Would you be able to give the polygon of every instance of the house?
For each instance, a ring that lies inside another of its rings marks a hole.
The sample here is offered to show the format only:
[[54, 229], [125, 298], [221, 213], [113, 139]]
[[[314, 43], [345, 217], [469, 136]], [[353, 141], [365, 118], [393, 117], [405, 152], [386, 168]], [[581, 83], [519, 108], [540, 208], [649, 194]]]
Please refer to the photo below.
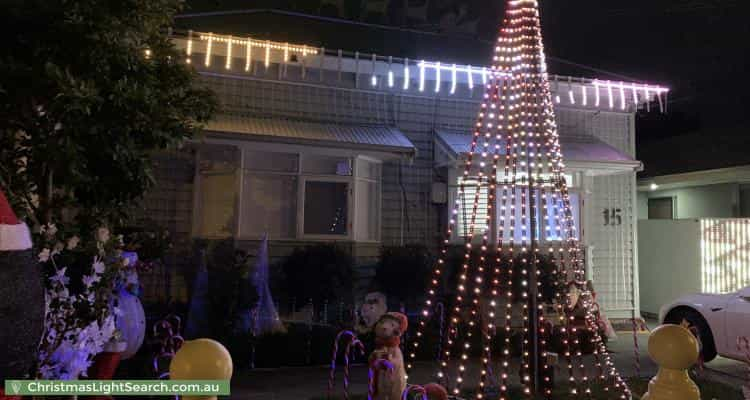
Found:
[[[661, 306], [683, 295], [697, 292], [714, 293], [728, 293], [750, 285], [750, 258], [747, 253], [750, 242], [750, 160], [746, 153], [747, 145], [746, 136], [739, 134], [712, 135], [709, 139], [701, 133], [661, 140], [645, 148], [642, 154], [646, 159], [653, 159], [638, 181], [638, 200], [639, 218], [638, 229], [642, 311], [656, 316]], [[684, 162], [671, 164], [663, 161], [668, 150], [678, 155]], [[714, 156], [706, 157], [708, 151]]]
[[[268, 233], [271, 257], [279, 257], [304, 244], [325, 241], [338, 243], [348, 249], [361, 266], [374, 262], [381, 246], [422, 243], [434, 249], [443, 241], [450, 207], [456, 196], [462, 162], [471, 140], [470, 134], [490, 71], [487, 67], [437, 60], [404, 58], [248, 37], [242, 32], [175, 31], [174, 42], [200, 74], [200, 82], [217, 92], [223, 111], [207, 126], [204, 138], [193, 144], [194, 154], [164, 155], [158, 175], [161, 184], [149, 196], [155, 205], [149, 214], [177, 227], [181, 237], [232, 238], [249, 247]], [[655, 85], [551, 75], [553, 92], [578, 234], [586, 250], [586, 270], [596, 284], [600, 301], [612, 318], [628, 318], [639, 309], [636, 245], [636, 173], [642, 166], [635, 158], [635, 112], [663, 100], [667, 90]], [[459, 212], [454, 241], [461, 244], [466, 212]], [[487, 202], [487, 193], [481, 193], [479, 201]], [[237, 21], [229, 26], [241, 28]]]

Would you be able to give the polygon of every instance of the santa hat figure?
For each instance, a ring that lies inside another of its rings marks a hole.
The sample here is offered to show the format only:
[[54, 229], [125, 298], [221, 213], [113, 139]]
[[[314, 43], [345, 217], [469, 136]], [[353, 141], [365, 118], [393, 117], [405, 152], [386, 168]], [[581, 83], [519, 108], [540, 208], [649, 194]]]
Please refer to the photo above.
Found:
[[4, 193], [0, 189], [0, 251], [19, 251], [31, 249], [32, 245], [29, 229], [26, 224], [18, 220], [15, 214], [11, 208]]
[[[42, 283], [43, 279], [41, 269], [31, 250], [32, 244], [29, 230], [26, 224], [19, 220], [11, 208], [4, 193], [0, 189], [0, 286], [0, 340], [0, 382], [9, 379], [22, 379], [30, 376], [38, 345], [43, 332], [44, 318], [44, 293]], [[4, 388], [0, 387], [0, 400], [21, 398], [2, 393]]]

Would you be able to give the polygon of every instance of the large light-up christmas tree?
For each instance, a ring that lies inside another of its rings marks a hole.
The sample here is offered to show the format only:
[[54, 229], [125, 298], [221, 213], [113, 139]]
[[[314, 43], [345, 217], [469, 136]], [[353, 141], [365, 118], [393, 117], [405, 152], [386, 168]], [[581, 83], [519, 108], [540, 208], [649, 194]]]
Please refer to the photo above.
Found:
[[[431, 334], [428, 322], [440, 298], [438, 292], [448, 270], [448, 252], [461, 216], [465, 243], [464, 259], [458, 273], [456, 295], [448, 309], [448, 325], [440, 348], [438, 377], [455, 396], [470, 388], [478, 399], [485, 398], [490, 381], [497, 382], [500, 400], [507, 399], [512, 363], [511, 334], [515, 313], [521, 321], [520, 378], [524, 393], [551, 395], [553, 369], [548, 356], [553, 341], [561, 343], [560, 358], [567, 366], [567, 376], [556, 380], [567, 380], [572, 393], [590, 394], [592, 385], [602, 386], [616, 398], [629, 398], [629, 391], [614, 367], [596, 327], [584, 278], [584, 267], [564, 176], [565, 167], [559, 142], [543, 47], [538, 4], [536, 0], [508, 0], [506, 14], [495, 49], [493, 65], [479, 113], [441, 256], [435, 267], [415, 340], [407, 356], [412, 363], [425, 336]], [[542, 273], [541, 260], [553, 260], [554, 267], [550, 278], [554, 292], [551, 299], [542, 296], [541, 283]], [[585, 312], [584, 324], [576, 323], [572, 312], [571, 288], [580, 292]], [[478, 354], [480, 366], [479, 381], [470, 385], [463, 376]], [[594, 344], [593, 355], [584, 357], [580, 341], [583, 332]], [[498, 353], [499, 371], [493, 369], [493, 355]], [[478, 353], [472, 348], [479, 341], [482, 347]], [[501, 338], [500, 351], [492, 347]], [[479, 199], [486, 192], [487, 203]]]

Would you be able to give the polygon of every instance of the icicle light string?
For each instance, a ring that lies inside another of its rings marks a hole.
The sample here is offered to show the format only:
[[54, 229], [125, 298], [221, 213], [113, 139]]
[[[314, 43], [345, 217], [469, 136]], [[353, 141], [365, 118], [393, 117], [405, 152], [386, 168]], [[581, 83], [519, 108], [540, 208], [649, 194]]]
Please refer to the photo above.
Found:
[[[615, 102], [619, 100], [620, 110], [626, 110], [628, 105], [638, 108], [643, 103], [649, 111], [651, 102], [658, 102], [661, 112], [666, 112], [666, 105], [662, 96], [668, 93], [669, 89], [659, 86], [646, 84], [579, 79], [575, 82], [572, 77], [567, 77], [567, 85], [558, 81], [562, 77], [554, 76], [557, 92], [567, 91], [567, 104], [574, 106], [580, 105], [589, 106], [587, 88], [592, 85], [596, 98], [595, 107], [601, 107], [600, 89], [604, 88], [610, 109], [615, 109]], [[260, 40], [207, 33], [195, 33], [188, 31], [185, 40], [186, 63], [192, 63], [192, 57], [195, 50], [196, 41], [205, 42], [204, 53], [204, 65], [210, 68], [215, 43], [226, 43], [225, 69], [230, 70], [234, 69], [232, 60], [233, 54], [244, 54], [233, 50], [235, 46], [245, 47], [245, 72], [251, 72], [247, 65], [252, 59], [252, 48], [256, 47], [264, 50], [264, 64], [267, 69], [271, 64], [271, 50], [284, 53], [281, 63], [286, 63], [292, 60], [291, 55], [296, 54], [305, 57], [309, 55], [318, 55], [322, 58], [327, 57], [323, 48]], [[448, 64], [439, 62], [422, 61], [418, 65], [420, 76], [419, 91], [424, 91], [424, 82], [427, 78], [426, 74], [429, 70], [435, 82], [435, 92], [440, 92], [443, 80], [450, 81], [449, 95], [456, 95], [459, 82], [466, 85], [469, 92], [473, 90], [476, 74], [480, 75], [484, 86], [488, 81], [488, 70], [485, 66], [475, 68], [469, 65]], [[380, 82], [379, 74], [387, 80], [389, 89], [395, 87], [392, 83], [396, 76], [392, 58], [371, 54], [373, 68], [370, 82]], [[410, 71], [408, 59], [402, 59], [401, 64], [403, 85], [402, 90], [408, 90], [410, 86]], [[530, 59], [533, 54], [519, 54], [514, 61]], [[521, 35], [516, 37], [513, 43], [529, 39], [528, 35]], [[581, 86], [580, 102], [574, 89], [574, 84]], [[522, 50], [533, 49], [533, 44], [520, 45]], [[625, 93], [628, 89], [632, 92], [632, 104]], [[526, 18], [520, 18], [517, 23], [523, 23]], [[615, 89], [619, 90], [618, 94], [613, 93]], [[450, 72], [443, 75], [443, 71]]]

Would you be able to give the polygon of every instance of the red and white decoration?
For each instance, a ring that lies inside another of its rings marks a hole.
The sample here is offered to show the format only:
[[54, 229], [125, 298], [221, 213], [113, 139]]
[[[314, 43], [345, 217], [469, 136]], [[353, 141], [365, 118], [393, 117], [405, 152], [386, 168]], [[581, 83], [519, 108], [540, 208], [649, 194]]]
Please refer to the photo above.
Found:
[[30, 233], [27, 225], [18, 219], [9, 204], [4, 192], [0, 189], [0, 251], [18, 251], [31, 249], [32, 245]]

